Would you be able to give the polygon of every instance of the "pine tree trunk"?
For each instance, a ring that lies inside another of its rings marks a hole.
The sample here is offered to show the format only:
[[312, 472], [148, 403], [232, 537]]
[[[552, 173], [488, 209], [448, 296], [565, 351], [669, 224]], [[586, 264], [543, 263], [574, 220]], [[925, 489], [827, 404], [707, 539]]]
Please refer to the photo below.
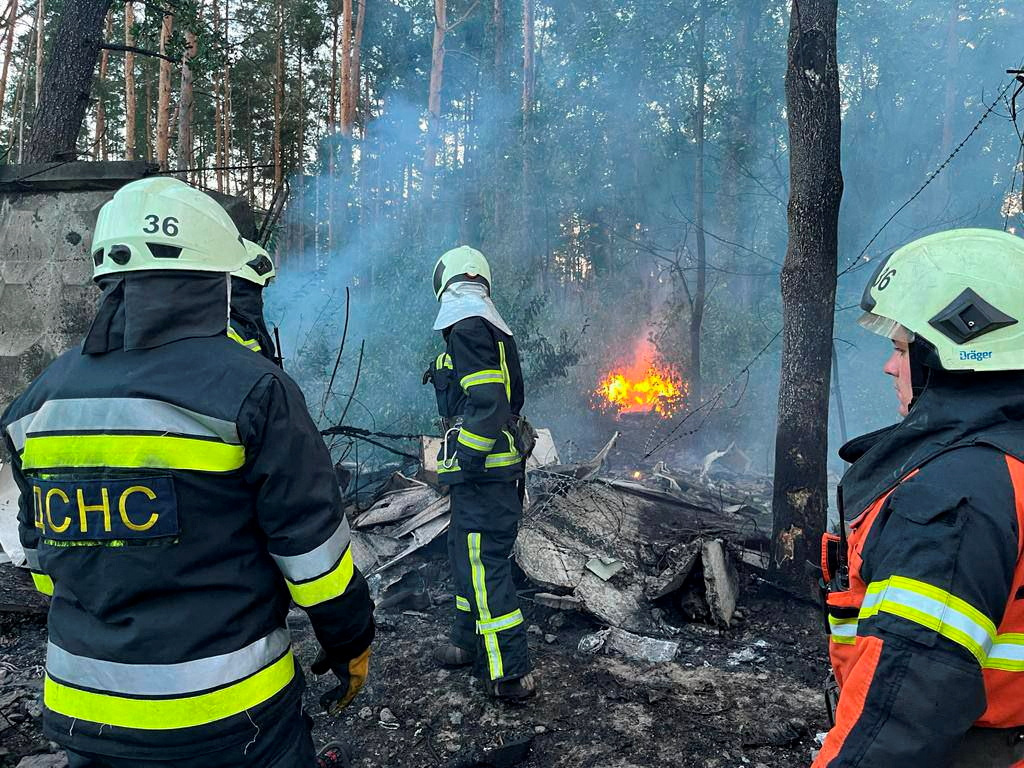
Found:
[[341, 11], [340, 0], [332, 0], [332, 37], [330, 87], [328, 105], [328, 128], [333, 131], [338, 122], [338, 80], [339, 74], [338, 53], [340, 29], [339, 15]]
[[100, 49], [103, 23], [112, 0], [76, 0], [64, 4], [54, 37], [52, 56], [43, 78], [41, 97], [33, 122], [33, 130], [27, 147], [25, 162], [44, 162], [54, 159], [74, 158], [77, 154], [77, 142], [89, 104], [93, 77]]
[[[156, 156], [157, 162], [162, 170], [167, 170], [169, 166], [170, 126], [171, 70], [171, 65], [169, 61], [161, 58], [159, 66], [159, 77], [157, 115]], [[173, 16], [165, 13], [162, 24], [158, 51], [162, 54], [167, 55], [167, 48], [173, 28]]]
[[[225, 60], [223, 82], [223, 97], [224, 101], [222, 114], [224, 166], [231, 168], [233, 153], [233, 112], [231, 82], [231, 64], [229, 55]], [[225, 174], [225, 193], [231, 195], [233, 190], [231, 173], [229, 169]], [[230, 0], [225, 0], [224, 18], [225, 22], [225, 30], [227, 30], [230, 17]], [[238, 189], [235, 183], [234, 189]]]
[[0, 72], [0, 122], [2, 122], [3, 113], [6, 101], [9, 71], [9, 67], [15, 35], [15, 23], [17, 15], [19, 0], [12, 0], [10, 8], [10, 21], [6, 33], [4, 48], [4, 57], [2, 67], [2, 72]]
[[145, 110], [144, 121], [145, 145], [145, 160], [147, 164], [152, 164], [153, 160], [153, 114], [152, 91], [152, 83], [150, 77], [145, 77]]
[[182, 67], [180, 89], [178, 136], [177, 155], [177, 168], [180, 173], [179, 177], [183, 180], [187, 181], [185, 170], [191, 167], [193, 163], [193, 115], [194, 109], [193, 76], [190, 62], [198, 54], [198, 45], [196, 35], [189, 29], [185, 32], [186, 44], [182, 59]]
[[367, 0], [357, 0], [358, 4], [355, 31], [352, 47], [352, 61], [350, 78], [351, 82], [351, 94], [349, 99], [350, 111], [350, 117], [349, 121], [350, 127], [355, 125], [359, 111], [359, 101], [361, 77], [361, 53], [365, 27], [366, 11]]
[[277, 46], [275, 72], [275, 85], [274, 108], [275, 113], [274, 132], [274, 173], [275, 187], [279, 187], [283, 182], [282, 128], [283, 116], [284, 78], [284, 0], [277, 0]]
[[[124, 62], [125, 96], [125, 158], [130, 161], [134, 160], [136, 155], [136, 137], [137, 99], [135, 73], [135, 54], [129, 51], [125, 53]], [[132, 0], [128, 0], [124, 5], [125, 41], [125, 46], [135, 46], [134, 26], [135, 22], [134, 4]]]
[[[224, 172], [223, 167], [228, 164], [224, 161], [223, 90], [223, 72], [215, 72], [213, 76], [214, 92], [214, 133], [215, 177], [216, 188], [218, 192], [224, 192]], [[211, 11], [215, 37], [220, 33], [220, 14], [218, 0], [213, 0]]]
[[342, 7], [341, 28], [341, 70], [339, 87], [341, 104], [340, 111], [340, 130], [343, 136], [350, 137], [352, 132], [352, 101], [353, 95], [352, 82], [352, 0], [343, 0]]
[[44, 70], [45, 13], [45, 0], [37, 0], [35, 28], [36, 39], [35, 44], [36, 59], [35, 80], [35, 95], [34, 108], [38, 113], [43, 85]]
[[706, 48], [707, 10], [705, 0], [701, 0], [699, 11], [697, 55], [698, 59], [695, 139], [696, 145], [694, 188], [695, 210], [694, 214], [697, 260], [694, 290], [691, 297], [691, 307], [689, 328], [690, 342], [690, 401], [694, 407], [699, 407], [702, 401], [701, 338], [706, 299], [706, 281], [707, 263], [706, 240], [704, 227], [705, 211], [705, 144], [707, 65]]
[[839, 209], [844, 187], [840, 163], [841, 119], [836, 45], [838, 0], [802, 0], [792, 7], [786, 85], [790, 146], [789, 242], [781, 279], [784, 329], [774, 480], [773, 569], [778, 580], [803, 593], [817, 596], [816, 572], [810, 574], [808, 564], [817, 562], [827, 509], [827, 449], [830, 375], [836, 281]]
[[426, 200], [432, 199], [434, 190], [434, 181], [437, 159], [437, 147], [440, 131], [441, 107], [445, 58], [445, 39], [447, 32], [447, 0], [434, 0], [434, 29], [432, 45], [432, 55], [428, 99], [428, 129], [424, 162], [423, 187], [423, 195]]
[[[107, 160], [106, 123], [105, 92], [109, 61], [109, 54], [108, 50], [103, 50], [100, 57], [94, 143], [93, 148], [93, 156], [94, 160]], [[112, 38], [113, 30], [113, 10], [108, 10], [106, 20], [104, 40], [108, 41]]]
[[[535, 59], [535, 0], [523, 0], [522, 34], [523, 40], [522, 97], [521, 166], [521, 188], [522, 220], [526, 235], [528, 247], [526, 255], [536, 264], [539, 258], [535, 241], [534, 212], [532, 184], [532, 121], [534, 105]], [[536, 274], [545, 286], [547, 277], [545, 269], [537, 269]]]

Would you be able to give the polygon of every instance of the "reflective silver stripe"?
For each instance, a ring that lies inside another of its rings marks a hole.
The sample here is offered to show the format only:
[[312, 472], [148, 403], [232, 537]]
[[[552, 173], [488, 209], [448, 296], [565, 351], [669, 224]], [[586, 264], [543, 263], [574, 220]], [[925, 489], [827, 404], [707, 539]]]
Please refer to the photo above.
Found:
[[215, 438], [232, 445], [241, 445], [236, 425], [232, 422], [195, 412], [163, 401], [139, 398], [79, 398], [47, 401], [39, 410], [20, 419], [10, 425], [8, 431], [17, 450], [23, 450], [27, 435], [37, 433], [95, 431], [151, 432]]
[[38, 550], [29, 548], [24, 548], [24, 554], [28, 565], [31, 570], [42, 572]]
[[856, 637], [858, 628], [858, 618], [853, 618], [839, 619], [829, 616], [830, 631], [833, 636], [842, 637]]
[[522, 624], [524, 620], [521, 610], [518, 609], [506, 615], [485, 621], [478, 621], [476, 625], [477, 627], [477, 632], [481, 634], [497, 632], [513, 628]]
[[996, 641], [990, 651], [986, 666], [998, 666], [1000, 662], [1004, 663], [1009, 662], [1016, 668], [1020, 665], [1024, 665], [1024, 645], [1020, 642], [1003, 642], [1005, 636], [998, 636]]
[[282, 656], [290, 648], [289, 630], [282, 628], [238, 651], [211, 657], [173, 664], [154, 665], [113, 662], [75, 655], [49, 641], [47, 649], [46, 671], [50, 676], [70, 685], [110, 693], [143, 696], [181, 696], [213, 689], [239, 681], [256, 673]]
[[350, 532], [348, 520], [343, 516], [341, 523], [327, 541], [307, 553], [293, 556], [283, 556], [271, 554], [286, 579], [293, 582], [304, 582], [327, 573], [338, 563], [350, 542]]
[[985, 626], [947, 602], [891, 583], [895, 577], [891, 577], [886, 587], [876, 595], [867, 594], [859, 616], [861, 620], [869, 619], [879, 612], [889, 613], [925, 626], [965, 647], [983, 663], [995, 640], [995, 630]]

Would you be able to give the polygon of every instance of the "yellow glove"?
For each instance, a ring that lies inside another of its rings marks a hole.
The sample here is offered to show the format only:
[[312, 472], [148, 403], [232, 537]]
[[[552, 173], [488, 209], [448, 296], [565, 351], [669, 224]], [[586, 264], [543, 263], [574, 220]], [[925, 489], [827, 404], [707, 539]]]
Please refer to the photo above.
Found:
[[350, 704], [362, 688], [368, 676], [371, 653], [371, 649], [367, 648], [363, 653], [345, 663], [336, 663], [330, 660], [326, 652], [322, 650], [310, 668], [317, 676], [332, 670], [340, 684], [322, 695], [320, 699], [321, 705], [328, 714], [337, 715]]

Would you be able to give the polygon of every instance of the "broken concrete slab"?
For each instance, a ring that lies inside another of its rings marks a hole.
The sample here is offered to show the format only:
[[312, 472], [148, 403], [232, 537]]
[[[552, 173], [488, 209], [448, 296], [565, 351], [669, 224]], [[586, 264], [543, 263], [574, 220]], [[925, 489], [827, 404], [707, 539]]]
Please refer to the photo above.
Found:
[[450, 512], [450, 499], [447, 495], [439, 497], [421, 512], [411, 519], [407, 521], [392, 534], [397, 538], [405, 537], [417, 529], [439, 517], [440, 517]]
[[605, 582], [609, 581], [616, 575], [626, 568], [626, 564], [616, 558], [615, 557], [593, 557], [587, 562], [585, 567], [592, 573]]
[[439, 499], [438, 493], [430, 487], [417, 481], [413, 487], [386, 492], [372, 507], [357, 518], [352, 525], [361, 529], [398, 522], [417, 515]]
[[353, 530], [351, 534], [351, 542], [353, 561], [357, 568], [363, 573], [369, 573], [379, 565], [392, 559], [400, 553], [407, 545], [396, 538], [379, 534]]
[[582, 600], [576, 596], [568, 595], [559, 595], [548, 593], [536, 593], [533, 598], [534, 602], [539, 605], [559, 611], [577, 611], [581, 609], [582, 605]]
[[61, 753], [51, 753], [34, 755], [22, 758], [15, 768], [65, 768], [69, 764], [66, 757], [62, 751]]
[[406, 547], [402, 552], [387, 562], [373, 569], [370, 573], [377, 573], [385, 571], [393, 567], [432, 542], [446, 532], [450, 523], [450, 514], [445, 514], [444, 516], [437, 518], [418, 528], [412, 532], [413, 542]]
[[615, 652], [632, 659], [653, 663], [663, 663], [673, 661], [678, 654], [681, 643], [642, 636], [616, 628], [611, 628], [604, 645], [605, 652]]
[[20, 490], [14, 480], [11, 465], [7, 463], [0, 463], [0, 547], [8, 556], [12, 564], [16, 566], [23, 566], [27, 563], [20, 540], [18, 519], [17, 519], [20, 495]]
[[722, 627], [729, 627], [737, 604], [739, 587], [738, 574], [721, 540], [711, 540], [703, 542], [701, 554], [703, 565], [707, 601], [712, 613], [713, 620]]

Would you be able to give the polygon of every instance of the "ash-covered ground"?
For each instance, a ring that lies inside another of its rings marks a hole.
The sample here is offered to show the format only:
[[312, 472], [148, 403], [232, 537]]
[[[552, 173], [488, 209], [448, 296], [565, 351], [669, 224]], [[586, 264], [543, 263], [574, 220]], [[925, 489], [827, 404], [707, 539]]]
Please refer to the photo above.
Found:
[[[764, 586], [750, 573], [744, 574], [739, 618], [728, 631], [690, 623], [682, 629], [680, 654], [674, 662], [650, 664], [602, 654], [586, 655], [577, 651], [580, 638], [601, 628], [584, 614], [553, 611], [523, 599], [541, 693], [523, 706], [491, 702], [468, 673], [439, 670], [431, 661], [431, 650], [445, 638], [452, 600], [442, 574], [428, 604], [415, 611], [381, 612], [370, 681], [350, 709], [337, 719], [319, 713], [316, 700], [332, 680], [309, 677], [308, 707], [315, 720], [318, 745], [341, 738], [351, 744], [358, 768], [445, 767], [487, 765], [476, 760], [479, 751], [532, 738], [529, 758], [512, 764], [536, 768], [652, 768], [657, 766], [783, 768], [809, 765], [816, 733], [826, 729], [821, 690], [827, 663], [819, 610]], [[13, 768], [30, 755], [32, 767], [61, 765], [55, 747], [42, 738], [39, 722], [45, 636], [43, 616], [0, 613], [0, 768]], [[315, 656], [315, 641], [303, 615], [296, 613], [293, 628], [299, 656], [305, 669]], [[0, 574], [3, 579], [20, 578], [7, 565]]]

